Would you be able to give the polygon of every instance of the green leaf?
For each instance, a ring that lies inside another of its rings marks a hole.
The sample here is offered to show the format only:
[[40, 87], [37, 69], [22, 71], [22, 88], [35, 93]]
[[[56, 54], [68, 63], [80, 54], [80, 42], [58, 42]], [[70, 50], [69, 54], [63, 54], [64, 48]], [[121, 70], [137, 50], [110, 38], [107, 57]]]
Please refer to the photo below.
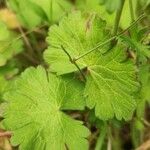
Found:
[[145, 7], [150, 4], [150, 0], [139, 0], [140, 5]]
[[122, 0], [112, 0], [114, 1], [110, 0], [100, 0], [100, 4], [105, 4], [106, 8], [106, 10], [110, 13], [112, 13], [118, 9], [119, 9], [121, 1]]
[[[91, 15], [92, 16], [88, 18], [84, 17], [81, 17], [81, 13], [79, 11], [68, 16], [68, 18], [66, 17], [60, 22], [59, 26], [55, 25], [50, 28], [49, 37], [48, 35], [47, 41], [51, 46], [45, 51], [44, 56], [47, 63], [51, 65], [51, 71], [55, 72], [59, 75], [76, 71], [78, 71], [78, 70], [74, 65], [70, 63], [70, 61], [67, 56], [60, 47], [62, 45], [65, 47], [72, 57], [72, 58], [76, 58], [85, 52], [94, 47], [98, 44], [104, 41], [109, 37], [109, 33], [108, 32], [105, 28], [106, 22], [101, 19], [96, 15], [95, 14]], [[91, 53], [91, 55], [84, 58], [77, 62], [81, 69], [82, 68], [86, 68], [87, 66], [86, 62], [90, 65], [92, 65], [97, 61], [99, 52], [95, 52], [97, 53]], [[102, 52], [107, 50], [103, 48], [100, 50], [102, 51]]]
[[61, 19], [62, 16], [64, 16], [66, 12], [70, 11], [72, 5], [66, 0], [9, 0], [9, 4], [11, 8], [15, 11], [19, 20], [25, 27], [32, 28], [46, 21], [47, 22], [52, 23], [56, 22]]
[[6, 60], [2, 54], [0, 52], [0, 66], [4, 66], [6, 64]]
[[[70, 98], [68, 93], [68, 82], [67, 84], [59, 78], [52, 74], [46, 72], [40, 65], [37, 69], [31, 67], [26, 70], [22, 73], [20, 77], [15, 83], [12, 89], [4, 95], [4, 99], [8, 101], [8, 106], [4, 114], [4, 118], [3, 122], [4, 128], [13, 132], [13, 137], [12, 135], [11, 141], [14, 146], [19, 145], [20, 150], [50, 150], [48, 149], [57, 150], [66, 150], [66, 148], [73, 150], [79, 149], [88, 150], [88, 144], [86, 138], [89, 134], [89, 130], [83, 126], [81, 121], [74, 120], [63, 112], [62, 110], [72, 108], [72, 104], [66, 104], [71, 102], [68, 101], [75, 101]], [[77, 90], [73, 92], [81, 92]], [[76, 108], [78, 110], [78, 103]], [[78, 96], [75, 97], [78, 98]]]
[[68, 2], [70, 1], [64, 0], [43, 0], [45, 1], [41, 0], [29, 0], [32, 1], [43, 9], [46, 14], [49, 21], [50, 22], [55, 22], [61, 19], [62, 15], [63, 17], [65, 13], [69, 11], [71, 7], [71, 3]]
[[35, 13], [36, 14], [41, 18], [46, 21], [48, 21], [48, 18], [45, 11], [42, 9], [41, 5], [37, 5], [37, 4], [32, 1], [34, 0], [28, 0], [29, 5], [29, 9], [33, 10]]
[[17, 36], [16, 33], [13, 32], [8, 30], [6, 25], [2, 22], [0, 20], [0, 26], [1, 30], [0, 33], [1, 31], [0, 40], [0, 66], [4, 66], [6, 64], [7, 60], [8, 60], [19, 53], [22, 52], [23, 48], [23, 44], [22, 40], [18, 40], [14, 41], [15, 40]]
[[62, 104], [63, 108], [63, 110], [68, 110], [66, 109], [73, 110], [84, 110], [85, 104], [86, 106], [83, 93], [84, 89], [85, 88], [84, 83], [81, 82], [74, 77], [71, 76], [73, 75], [68, 74], [70, 75], [63, 76], [63, 80], [65, 81], [66, 85], [66, 90], [67, 92], [65, 96], [65, 100]]
[[27, 0], [9, 0], [8, 3], [9, 7], [15, 12], [18, 20], [21, 24], [22, 25], [27, 28], [32, 28], [40, 24], [41, 24], [42, 20], [41, 19], [38, 15], [33, 9], [30, 9], [33, 7], [29, 6], [32, 4]]
[[139, 42], [141, 41], [137, 41], [134, 39], [126, 36], [122, 36], [119, 38], [123, 39], [121, 40], [132, 48], [132, 50], [135, 50], [138, 58], [140, 59], [138, 60], [142, 62], [146, 61], [146, 58], [150, 58], [150, 51], [149, 46], [145, 45], [141, 43]]
[[[76, 0], [76, 6], [78, 10], [82, 10], [84, 12], [94, 12], [99, 14], [103, 19], [107, 20], [107, 23], [110, 27], [111, 29], [114, 25], [114, 24], [116, 13], [115, 13], [118, 8], [120, 4], [120, 0], [80, 0]], [[132, 21], [130, 13], [129, 0], [125, 0], [124, 6], [120, 21], [120, 26], [122, 29], [126, 29], [130, 25]], [[136, 10], [136, 2], [134, 2], [133, 5], [134, 13]], [[101, 4], [107, 3], [106, 4], [108, 5], [101, 5], [100, 6], [100, 1], [104, 1], [103, 2], [103, 3], [101, 2]], [[117, 2], [115, 3], [114, 1], [115, 1]], [[111, 8], [110, 9], [110, 10], [107, 9]], [[110, 2], [107, 2], [108, 1]], [[136, 14], [135, 15], [136, 17]]]
[[2, 41], [8, 38], [9, 34], [9, 32], [6, 26], [3, 22], [0, 21], [0, 41]]
[[129, 62], [122, 63], [121, 64], [119, 60], [121, 55], [123, 48], [115, 48], [106, 56], [101, 56], [101, 57], [98, 64], [94, 65], [89, 68], [90, 75], [87, 77], [87, 81], [86, 85], [85, 94], [88, 98], [87, 99], [87, 103], [88, 107], [92, 108], [95, 107], [95, 112], [97, 116], [101, 119], [105, 120], [113, 118], [114, 114], [118, 120], [121, 120], [122, 118], [127, 120], [131, 118], [134, 108], [135, 110], [136, 103], [133, 97], [133, 93], [135, 90], [137, 85], [135, 81], [133, 64]]
[[[126, 60], [125, 51], [123, 46], [118, 46], [104, 54], [109, 46], [109, 44], [104, 47], [100, 48], [89, 54], [77, 61], [80, 68], [86, 70], [86, 85], [84, 93], [86, 100], [87, 106], [91, 109], [95, 107], [95, 111], [96, 115], [101, 119], [105, 120], [113, 118], [115, 115], [118, 120], [123, 118], [128, 119], [131, 117], [136, 105], [136, 103], [133, 97], [134, 92], [137, 90], [138, 85], [136, 81], [135, 70], [134, 64], [130, 61]], [[72, 58], [77, 58], [94, 47], [98, 44], [106, 40], [109, 36], [108, 32], [105, 27], [106, 23], [95, 14], [88, 18], [82, 16], [80, 12], [76, 12], [63, 19], [59, 24], [59, 26], [55, 25], [51, 27], [47, 40], [50, 46], [45, 52], [44, 55], [46, 61], [50, 66], [50, 71], [55, 72], [59, 75], [65, 74], [78, 71], [78, 69], [70, 62], [68, 57], [63, 51], [60, 47], [62, 45], [68, 52]]]
[[4, 92], [7, 82], [4, 77], [0, 74], [0, 103], [2, 99], [2, 96]]
[[111, 26], [109, 27], [112, 27], [114, 23], [115, 15], [115, 13], [108, 13], [106, 10], [105, 5], [100, 5], [100, 1], [98, 0], [76, 0], [75, 3], [76, 1], [76, 6], [77, 10], [82, 10], [83, 12], [87, 12], [87, 13], [91, 12], [92, 13], [96, 13], [104, 19], [107, 20], [107, 24]]
[[17, 68], [15, 63], [14, 60], [9, 61], [6, 65], [0, 67], [0, 101], [3, 100], [3, 96], [5, 92], [11, 88], [11, 82], [13, 82], [14, 78], [18, 72], [18, 68]]

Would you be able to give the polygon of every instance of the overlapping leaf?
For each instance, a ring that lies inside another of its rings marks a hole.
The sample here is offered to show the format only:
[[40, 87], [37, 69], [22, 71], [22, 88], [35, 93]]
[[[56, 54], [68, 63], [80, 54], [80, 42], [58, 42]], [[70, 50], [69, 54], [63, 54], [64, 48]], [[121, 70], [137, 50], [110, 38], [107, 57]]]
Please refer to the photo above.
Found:
[[[122, 63], [126, 58], [124, 48], [123, 46], [119, 46], [111, 50], [104, 55], [103, 52], [107, 51], [108, 44], [106, 47], [100, 48], [77, 61], [77, 63], [81, 69], [86, 69], [86, 80], [87, 78], [84, 94], [86, 98], [86, 103], [89, 108], [95, 108], [96, 117], [97, 116], [101, 119], [105, 120], [113, 118], [115, 115], [119, 119], [129, 119], [134, 111], [136, 103], [133, 97], [133, 93], [137, 90], [137, 84], [135, 80], [135, 69], [133, 63], [128, 60]], [[51, 27], [47, 40], [50, 46], [45, 52], [44, 56], [46, 61], [50, 66], [50, 70], [57, 73], [58, 75], [65, 74], [78, 71], [78, 70], [70, 61], [67, 55], [63, 51], [60, 47], [62, 46], [65, 48], [72, 58], [76, 58], [83, 54], [100, 43], [106, 40], [109, 36], [109, 34], [105, 28], [106, 23], [95, 14], [88, 18], [82, 16], [80, 12], [76, 12], [63, 19], [60, 23], [59, 26], [55, 25]]]
[[[77, 109], [83, 109], [84, 101], [82, 97], [82, 93], [83, 89], [81, 84], [76, 80], [76, 85], [80, 88], [73, 91], [75, 86], [70, 89], [70, 84], [73, 84], [71, 80], [67, 81], [65, 78], [65, 82], [58, 78], [56, 76], [46, 72], [42, 67], [37, 67], [37, 69], [31, 67], [27, 69], [15, 83], [12, 89], [6, 93], [4, 97], [8, 102], [8, 107], [6, 111], [5, 111], [3, 123], [5, 129], [12, 131], [13, 135], [11, 141], [13, 145], [19, 145], [20, 150], [64, 150], [69, 149], [74, 150], [79, 149], [88, 150], [88, 144], [85, 138], [88, 136], [89, 132], [87, 128], [83, 126], [81, 121], [74, 120], [63, 112], [62, 110]], [[69, 92], [69, 90], [76, 93], [71, 95]], [[75, 104], [75, 99], [77, 100]]]

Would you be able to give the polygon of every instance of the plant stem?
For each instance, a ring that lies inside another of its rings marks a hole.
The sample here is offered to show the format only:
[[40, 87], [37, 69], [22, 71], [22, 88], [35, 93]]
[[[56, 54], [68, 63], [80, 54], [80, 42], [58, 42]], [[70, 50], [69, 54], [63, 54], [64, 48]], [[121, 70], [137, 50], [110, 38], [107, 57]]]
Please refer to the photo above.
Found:
[[96, 46], [93, 48], [89, 50], [83, 54], [74, 59], [74, 61], [77, 61], [83, 57], [87, 55], [101, 47], [107, 44], [117, 38], [130, 29], [135, 25], [137, 25], [135, 24], [146, 16], [143, 14], [141, 16], [140, 15], [136, 21], [135, 21], [128, 27], [124, 30], [118, 34], [114, 36], [113, 36], [109, 39], [105, 41], [102, 43], [98, 43], [97, 46]]
[[112, 150], [112, 143], [110, 135], [108, 138], [107, 150]]
[[96, 146], [95, 150], [101, 150], [104, 143], [105, 138], [107, 133], [107, 125], [105, 122], [104, 126], [101, 127], [100, 134], [97, 140]]
[[65, 52], [69, 59], [72, 64], [74, 64], [79, 71], [82, 76], [84, 81], [86, 81], [86, 78], [82, 71], [76, 62], [67, 51], [61, 44], [62, 51], [63, 50]]
[[83, 54], [76, 58], [75, 57], [75, 61], [76, 61], [89, 54], [95, 50], [107, 44], [116, 38], [118, 37], [116, 36], [115, 36], [111, 37], [111, 38], [107, 40], [102, 43], [99, 44], [95, 47]]
[[115, 126], [112, 125], [112, 131], [113, 135], [111, 136], [113, 136], [111, 140], [112, 140], [112, 149], [115, 150], [121, 150], [122, 148], [121, 149], [122, 143], [120, 136], [120, 129], [115, 127]]
[[112, 135], [111, 126], [109, 126], [108, 129], [108, 139], [107, 146], [107, 150], [112, 150]]
[[126, 0], [121, 0], [121, 3], [119, 8], [116, 13], [115, 24], [114, 23], [113, 35], [116, 35], [119, 27], [119, 24], [122, 13], [123, 8], [125, 1]]
[[135, 18], [134, 15], [133, 2], [132, 0], [129, 0], [130, 13], [132, 22], [134, 22]]
[[12, 136], [12, 132], [8, 131], [3, 131], [5, 132], [0, 132], [0, 137], [11, 137]]

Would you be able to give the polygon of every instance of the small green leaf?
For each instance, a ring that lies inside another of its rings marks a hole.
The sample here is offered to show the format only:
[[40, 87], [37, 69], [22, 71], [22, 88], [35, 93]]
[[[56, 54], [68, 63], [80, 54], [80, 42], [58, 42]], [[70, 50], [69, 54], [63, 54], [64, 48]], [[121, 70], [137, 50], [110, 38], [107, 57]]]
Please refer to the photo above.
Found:
[[[4, 124], [5, 129], [9, 130], [13, 132], [13, 137], [12, 135], [11, 141], [14, 146], [19, 145], [20, 150], [66, 150], [66, 148], [73, 150], [79, 149], [88, 150], [88, 143], [85, 138], [89, 135], [89, 130], [83, 126], [81, 121], [74, 120], [63, 112], [62, 110], [66, 109], [73, 108], [69, 101], [72, 101], [68, 90], [67, 87], [69, 83], [68, 82], [66, 87], [66, 82], [62, 81], [61, 78], [58, 78], [54, 75], [46, 72], [40, 65], [37, 69], [31, 67], [26, 70], [20, 77], [15, 83], [12, 89], [7, 92], [4, 96], [4, 99], [8, 101], [8, 107], [4, 114], [3, 126]], [[78, 90], [73, 92], [79, 92]], [[75, 97], [78, 98], [78, 96]]]

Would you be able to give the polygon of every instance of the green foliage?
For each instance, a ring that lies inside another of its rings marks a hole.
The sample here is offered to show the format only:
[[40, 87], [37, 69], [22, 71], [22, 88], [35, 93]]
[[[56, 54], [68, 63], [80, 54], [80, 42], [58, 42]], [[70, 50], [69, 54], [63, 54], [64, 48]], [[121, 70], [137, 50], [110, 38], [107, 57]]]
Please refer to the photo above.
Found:
[[16, 12], [17, 16], [20, 21], [25, 27], [32, 28], [36, 26], [41, 24], [43, 22], [47, 22], [52, 23], [58, 21], [64, 14], [70, 10], [71, 6], [71, 4], [66, 0], [29, 0], [9, 0], [9, 6]]
[[139, 30], [141, 29], [138, 29], [137, 25], [135, 28], [134, 27], [130, 33], [131, 34], [131, 38], [127, 36], [122, 36], [120, 37], [123, 42], [125, 42], [125, 44], [126, 44], [133, 50], [131, 51], [135, 51], [136, 53], [137, 58], [140, 63], [144, 63], [147, 62], [147, 58], [150, 58], [150, 46], [146, 44], [143, 43], [143, 38], [144, 36], [142, 35], [147, 35], [146, 32], [148, 30], [143, 29]]
[[23, 50], [23, 44], [21, 40], [16, 41], [12, 42], [17, 36], [14, 32], [8, 30], [6, 25], [2, 22], [0, 20], [0, 66], [4, 66], [7, 62], [7, 60], [8, 60], [19, 53]]
[[[14, 146], [20, 144], [20, 150], [49, 150], [49, 148], [57, 150], [65, 150], [67, 146], [70, 150], [76, 150], [76, 146], [80, 149], [87, 150], [88, 148], [87, 140], [85, 139], [89, 134], [88, 129], [82, 126], [82, 122], [74, 120], [64, 113], [63, 110], [68, 109], [80, 109], [81, 107], [77, 103], [71, 103], [70, 101], [75, 101], [75, 98], [77, 98], [80, 104], [83, 104], [80, 94], [70, 95], [69, 87], [71, 80], [66, 83], [61, 78], [57, 78], [55, 75], [48, 73], [41, 67], [37, 67], [37, 69], [33, 68], [29, 68], [17, 79], [12, 87], [3, 97], [8, 101], [9, 105], [5, 112], [4, 117], [3, 123], [6, 129], [13, 131], [13, 136], [11, 140]], [[82, 92], [82, 90], [74, 89], [76, 93]], [[32, 143], [34, 139], [34, 145]], [[72, 108], [72, 104], [74, 105]]]
[[76, 5], [77, 9], [79, 9], [83, 11], [84, 12], [88, 12], [95, 13], [95, 12], [104, 19], [107, 20], [107, 24], [111, 26], [111, 24], [112, 26], [115, 18], [115, 14], [113, 13], [111, 14], [107, 12], [104, 5], [100, 5], [100, 4], [99, 0], [76, 0]]
[[150, 0], [139, 0], [139, 2], [142, 6], [146, 6], [150, 4]]
[[70, 4], [69, 1], [65, 0], [45, 0], [43, 3], [43, 0], [32, 0], [32, 1], [43, 9], [47, 17], [49, 22], [54, 22], [59, 20], [66, 12], [70, 10], [71, 6], [71, 2]]
[[[149, 9], [150, 5], [150, 0], [64, 0], [7, 0], [7, 9], [11, 9], [10, 13], [6, 18], [0, 19], [0, 104], [1, 126], [4, 130], [12, 132], [10, 142], [19, 150], [100, 150], [104, 149], [120, 150], [124, 149], [125, 142], [132, 143], [131, 149], [136, 149], [141, 143], [145, 133], [145, 126], [150, 126], [148, 122], [145, 118], [149, 118], [149, 113], [145, 113], [150, 108], [146, 104], [150, 102], [150, 40], [149, 25], [150, 13]], [[15, 13], [18, 20], [18, 25], [11, 29], [6, 26], [7, 22], [13, 15], [11, 11]], [[127, 129], [129, 136], [127, 141], [123, 131]], [[4, 135], [9, 133], [4, 131]], [[18, 32], [21, 33], [18, 37]]]
[[4, 92], [5, 87], [7, 83], [3, 76], [0, 75], [0, 102], [2, 99], [2, 95]]
[[[17, 14], [17, 18], [22, 25], [27, 27], [30, 28], [31, 28], [41, 23], [41, 19], [31, 8], [30, 9], [31, 5], [28, 0], [9, 0], [8, 3], [9, 7]], [[33, 18], [35, 19], [32, 19]]]
[[[131, 117], [136, 105], [135, 101], [132, 95], [132, 93], [136, 91], [137, 87], [137, 84], [135, 80], [135, 71], [133, 63], [129, 61], [123, 62], [126, 58], [123, 46], [118, 46], [113, 49], [105, 54], [102, 53], [107, 50], [106, 47], [102, 49], [98, 49], [92, 53], [89, 54], [77, 61], [77, 63], [82, 69], [86, 68], [86, 80], [87, 78], [84, 94], [86, 98], [86, 103], [89, 108], [95, 108], [95, 112], [98, 117], [103, 120], [112, 119], [115, 115], [119, 120], [123, 118], [127, 120]], [[49, 36], [47, 40], [50, 46], [45, 53], [45, 60], [49, 63], [51, 71], [55, 72], [59, 75], [78, 71], [76, 67], [70, 61], [68, 57], [61, 48], [61, 45], [63, 45], [71, 56], [73, 58], [78, 58], [78, 57], [94, 47], [98, 44], [106, 40], [109, 36], [107, 31], [105, 28], [106, 25], [105, 22], [95, 15], [93, 15], [89, 18], [82, 17], [80, 12], [78, 12], [68, 16], [68, 18], [64, 18], [60, 23], [59, 26], [54, 25], [50, 29]]]
[[[76, 0], [76, 7], [84, 12], [95, 12], [105, 20], [107, 20], [107, 24], [111, 27], [114, 25], [115, 17], [115, 13], [119, 6], [120, 6], [120, 2], [118, 0], [100, 0]], [[122, 11], [122, 13], [120, 23], [120, 27], [124, 28], [123, 29], [127, 28], [130, 24], [132, 20], [131, 19], [130, 13], [129, 0], [125, 0], [124, 7]], [[134, 10], [136, 10], [136, 2], [134, 2], [133, 5]], [[103, 1], [103, 3], [101, 2], [100, 4], [100, 1]], [[114, 1], [115, 1], [117, 2], [115, 3]], [[107, 5], [104, 5], [105, 4]]]
[[119, 0], [113, 0], [115, 1], [109, 0], [100, 0], [100, 4], [105, 4], [106, 6], [106, 10], [110, 13], [111, 13], [117, 10], [120, 6], [121, 1]]

